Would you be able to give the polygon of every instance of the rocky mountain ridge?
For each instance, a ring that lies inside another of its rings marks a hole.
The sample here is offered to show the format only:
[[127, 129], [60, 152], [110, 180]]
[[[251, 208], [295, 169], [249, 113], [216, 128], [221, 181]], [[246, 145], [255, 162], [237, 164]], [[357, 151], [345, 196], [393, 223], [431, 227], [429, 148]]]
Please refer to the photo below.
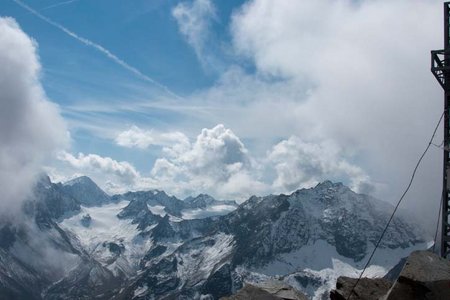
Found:
[[[254, 196], [236, 207], [232, 202], [220, 202], [205, 194], [181, 200], [160, 191], [131, 192], [106, 198], [90, 180], [84, 178], [65, 185], [52, 183], [47, 179], [39, 181], [35, 193], [36, 197], [26, 205], [27, 215], [35, 222], [38, 232], [49, 239], [50, 249], [62, 257], [70, 257], [73, 263], [58, 274], [63, 278], [55, 282], [51, 277], [37, 276], [38, 280], [32, 280], [39, 270], [11, 254], [11, 245], [17, 246], [18, 232], [9, 232], [5, 224], [0, 225], [0, 231], [6, 237], [0, 253], [0, 289], [12, 295], [24, 281], [12, 273], [12, 269], [22, 269], [13, 263], [18, 260], [31, 282], [38, 282], [29, 286], [38, 299], [89, 299], [95, 297], [101, 299], [207, 299], [216, 299], [233, 294], [246, 283], [255, 283], [272, 278], [280, 279], [315, 299], [321, 299], [334, 285], [338, 276], [354, 273], [358, 270], [381, 232], [383, 223], [388, 217], [392, 206], [368, 196], [355, 193], [340, 183], [324, 182], [313, 188], [299, 190], [289, 195]], [[423, 238], [413, 225], [400, 218], [396, 218], [379, 249], [391, 254], [389, 259], [381, 258], [375, 261], [374, 273], [387, 272], [407, 252], [423, 246]], [[216, 215], [194, 218], [191, 213], [212, 208], [236, 208], [230, 212], [211, 209]], [[39, 246], [28, 241], [30, 250], [38, 250]], [[78, 185], [78, 193], [66, 188]], [[94, 192], [92, 198], [87, 194], [90, 189]]]

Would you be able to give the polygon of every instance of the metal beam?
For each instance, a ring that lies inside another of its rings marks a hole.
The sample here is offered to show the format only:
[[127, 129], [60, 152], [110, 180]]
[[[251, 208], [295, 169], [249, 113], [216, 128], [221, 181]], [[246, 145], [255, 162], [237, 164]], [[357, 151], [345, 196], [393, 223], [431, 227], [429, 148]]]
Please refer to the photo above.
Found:
[[431, 71], [441, 86], [444, 90], [444, 137], [443, 178], [442, 194], [441, 237], [440, 252], [442, 257], [446, 258], [450, 258], [450, 229], [448, 225], [450, 222], [450, 211], [449, 207], [450, 195], [450, 157], [449, 153], [450, 145], [450, 122], [449, 118], [450, 98], [450, 40], [449, 36], [450, 32], [450, 2], [444, 2], [444, 50], [436, 50], [431, 52]]

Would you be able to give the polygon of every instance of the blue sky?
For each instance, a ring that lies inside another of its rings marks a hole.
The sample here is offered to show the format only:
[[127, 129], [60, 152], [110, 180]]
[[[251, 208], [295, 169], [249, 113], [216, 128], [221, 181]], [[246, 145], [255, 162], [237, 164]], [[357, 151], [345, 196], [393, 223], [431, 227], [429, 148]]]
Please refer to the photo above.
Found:
[[[358, 191], [368, 193], [389, 201], [394, 199], [408, 179], [408, 175], [440, 114], [441, 102], [423, 99], [441, 99], [441, 91], [429, 72], [429, 50], [441, 47], [441, 2], [428, 0], [326, 1], [253, 0], [243, 1], [184, 0], [180, 1], [156, 0], [82, 0], [68, 1], [7, 0], [0, 2], [0, 16], [13, 18], [19, 29], [6, 22], [19, 35], [23, 33], [38, 44], [32, 50], [41, 67], [39, 82], [46, 94], [46, 101], [57, 103], [71, 142], [57, 149], [56, 154], [45, 162], [45, 170], [56, 180], [66, 180], [81, 174], [89, 175], [110, 193], [134, 189], [160, 188], [181, 197], [206, 192], [221, 198], [244, 199], [253, 194], [281, 193], [312, 186], [326, 179], [343, 182]], [[434, 149], [424, 163], [422, 178], [427, 183], [413, 191], [415, 203], [429, 194], [438, 195], [440, 149]]]
[[[125, 128], [134, 124], [144, 124], [147, 128], [171, 127], [182, 120], [188, 118], [185, 114], [157, 108], [143, 112], [118, 111], [103, 113], [92, 111], [80, 113], [74, 112], [71, 108], [95, 103], [96, 108], [108, 109], [113, 103], [120, 102], [125, 106], [133, 107], [133, 102], [142, 102], [151, 103], [165, 97], [172, 97], [157, 86], [143, 80], [94, 49], [85, 45], [54, 26], [37, 17], [12, 1], [3, 1], [0, 7], [2, 15], [14, 17], [25, 32], [38, 42], [42, 69], [42, 83], [50, 99], [60, 105], [63, 114], [70, 123], [76, 123], [70, 126], [73, 142], [73, 150], [111, 156], [121, 160], [129, 160], [139, 166], [152, 163], [152, 151], [138, 151], [132, 154], [115, 145], [109, 138], [103, 138], [101, 133], [94, 133], [83, 127], [90, 125], [88, 119], [106, 118], [111, 122], [117, 122], [116, 126]], [[180, 1], [118, 1], [78, 0], [76, 1], [24, 1], [24, 3], [55, 22], [69, 29], [81, 37], [88, 39], [104, 47], [138, 70], [182, 97], [213, 85], [220, 75], [221, 70], [202, 65], [192, 48], [180, 32], [172, 11]], [[229, 22], [232, 12], [244, 1], [225, 1], [215, 8], [216, 14], [209, 27], [211, 44], [206, 46], [223, 68], [232, 58], [227, 53], [230, 46]], [[252, 63], [248, 61], [242, 64], [247, 70]], [[195, 134], [202, 128], [200, 124]], [[188, 100], [181, 100], [188, 105]], [[85, 124], [80, 128], [79, 123]]]

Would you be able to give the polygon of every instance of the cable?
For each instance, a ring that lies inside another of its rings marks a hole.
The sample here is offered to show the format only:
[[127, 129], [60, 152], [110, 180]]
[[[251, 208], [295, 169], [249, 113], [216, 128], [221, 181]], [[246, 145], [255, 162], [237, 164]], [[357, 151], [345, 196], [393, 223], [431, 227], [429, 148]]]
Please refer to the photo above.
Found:
[[432, 145], [438, 148], [443, 149], [444, 141], [443, 141], [438, 145], [439, 144], [432, 143]]
[[443, 200], [444, 198], [442, 194], [441, 199], [441, 201], [439, 207], [438, 217], [437, 220], [436, 229], [434, 237], [434, 243], [432, 249], [433, 254], [435, 252], [435, 248], [437, 241], [437, 237], [440, 221], [441, 213], [443, 204]]
[[400, 198], [396, 205], [394, 210], [391, 215], [385, 227], [372, 252], [359, 277], [354, 285], [351, 290], [346, 300], [350, 300], [351, 296], [353, 295], [354, 291], [371, 261], [389, 226], [401, 202], [409, 190], [411, 186], [418, 168], [422, 160], [432, 144], [437, 131], [440, 124], [445, 113], [445, 110], [441, 115], [435, 129], [427, 146], [425, 150], [420, 157], [412, 173], [411, 178], [407, 187]]

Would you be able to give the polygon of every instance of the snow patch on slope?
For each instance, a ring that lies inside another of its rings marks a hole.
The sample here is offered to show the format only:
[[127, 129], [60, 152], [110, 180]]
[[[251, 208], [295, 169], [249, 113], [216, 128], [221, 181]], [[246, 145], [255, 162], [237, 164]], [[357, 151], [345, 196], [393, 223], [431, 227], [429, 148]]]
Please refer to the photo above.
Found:
[[[143, 239], [138, 235], [139, 231], [136, 224], [131, 224], [131, 219], [121, 219], [117, 218], [117, 214], [130, 203], [127, 201], [120, 202], [107, 204], [100, 207], [87, 207], [81, 206], [80, 213], [70, 218], [64, 220], [60, 223], [61, 227], [74, 233], [78, 238], [82, 246], [96, 258], [103, 262], [107, 261], [110, 255], [109, 250], [103, 246], [106, 243], [111, 242], [124, 246], [124, 251], [123, 255], [133, 268], [137, 268], [140, 260], [146, 252], [151, 247], [152, 241], [149, 239]], [[83, 226], [81, 222], [82, 217], [88, 213], [92, 220], [89, 227]], [[102, 248], [105, 248], [103, 252]]]
[[148, 204], [147, 205], [148, 209], [155, 215], [159, 215], [159, 216], [163, 217], [167, 214], [165, 210], [165, 207], [161, 205], [156, 205], [152, 206]]
[[146, 293], [148, 289], [148, 287], [145, 283], [143, 286], [139, 287], [134, 291], [134, 295], [133, 300], [136, 297], [144, 296]]
[[198, 281], [206, 279], [213, 270], [219, 266], [217, 264], [225, 260], [231, 253], [233, 249], [234, 241], [233, 235], [228, 235], [223, 233], [219, 233], [213, 237], [210, 241], [206, 240], [206, 243], [200, 242], [197, 248], [195, 245], [191, 246], [185, 251], [181, 252], [177, 255], [182, 264], [178, 264], [177, 276], [183, 280], [183, 282], [194, 281]]

